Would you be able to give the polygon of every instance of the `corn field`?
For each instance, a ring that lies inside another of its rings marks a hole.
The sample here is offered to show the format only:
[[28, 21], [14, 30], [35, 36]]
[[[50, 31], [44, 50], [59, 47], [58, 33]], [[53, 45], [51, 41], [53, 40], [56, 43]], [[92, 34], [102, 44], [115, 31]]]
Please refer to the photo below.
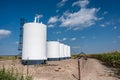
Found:
[[120, 52], [119, 51], [116, 51], [112, 52], [104, 53], [98, 54], [94, 54], [88, 55], [88, 57], [93, 58], [95, 58], [100, 60], [106, 64], [106, 65], [115, 67], [116, 68], [120, 68]]

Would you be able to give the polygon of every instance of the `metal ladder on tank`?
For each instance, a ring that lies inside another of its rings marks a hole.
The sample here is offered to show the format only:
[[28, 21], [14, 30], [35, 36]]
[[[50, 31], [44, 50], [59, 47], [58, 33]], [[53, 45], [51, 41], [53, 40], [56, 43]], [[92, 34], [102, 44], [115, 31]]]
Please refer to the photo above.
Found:
[[21, 18], [20, 21], [20, 31], [19, 40], [18, 51], [21, 52], [17, 55], [21, 56], [22, 54], [23, 42], [23, 25], [25, 24], [26, 20], [23, 18]]

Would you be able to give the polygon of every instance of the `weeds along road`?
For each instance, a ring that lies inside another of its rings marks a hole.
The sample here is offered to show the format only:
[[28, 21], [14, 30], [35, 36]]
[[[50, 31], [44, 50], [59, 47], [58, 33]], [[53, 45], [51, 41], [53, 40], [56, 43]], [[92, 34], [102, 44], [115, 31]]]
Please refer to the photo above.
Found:
[[[76, 59], [69, 59], [69, 60], [53, 61], [48, 61], [46, 65], [39, 65], [35, 66], [33, 65], [29, 66], [28, 72], [30, 76], [31, 74], [33, 78], [33, 80], [78, 80], [74, 77], [75, 75], [78, 79], [78, 63]], [[85, 60], [81, 58], [80, 60], [81, 80], [120, 80], [116, 77], [114, 77], [114, 73], [111, 69], [106, 67], [107, 66], [102, 65], [101, 62], [95, 59], [91, 59]], [[18, 70], [18, 72], [23, 74], [26, 75], [27, 75], [27, 66], [24, 66], [20, 64], [19, 60], [14, 60], [16, 61], [10, 60], [3, 60], [5, 61], [0, 61], [0, 67], [1, 69], [3, 65], [3, 63], [6, 69], [10, 69], [12, 67], [16, 70]], [[12, 64], [13, 66], [10, 65]]]

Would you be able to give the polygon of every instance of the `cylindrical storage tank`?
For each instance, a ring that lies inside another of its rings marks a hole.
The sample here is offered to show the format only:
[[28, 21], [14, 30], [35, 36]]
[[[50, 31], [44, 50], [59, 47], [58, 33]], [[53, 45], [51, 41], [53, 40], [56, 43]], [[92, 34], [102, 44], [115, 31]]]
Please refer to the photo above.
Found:
[[68, 55], [69, 57], [69, 53], [68, 49], [69, 51], [69, 46], [67, 44], [67, 54], [66, 58], [68, 59], [69, 58]]
[[67, 59], [67, 45], [64, 45], [64, 59]]
[[71, 49], [69, 45], [68, 48], [68, 58], [71, 58]]
[[32, 22], [30, 23], [25, 23], [23, 27], [23, 43], [22, 58], [22, 63], [25, 64], [29, 64], [27, 65], [32, 64], [40, 64], [44, 63], [45, 60], [47, 60], [46, 53], [46, 25], [42, 24], [43, 23], [38, 23]]
[[60, 59], [63, 60], [64, 58], [64, 44], [60, 43]]
[[60, 43], [56, 41], [48, 41], [47, 44], [47, 55], [48, 61], [58, 61], [60, 57]]

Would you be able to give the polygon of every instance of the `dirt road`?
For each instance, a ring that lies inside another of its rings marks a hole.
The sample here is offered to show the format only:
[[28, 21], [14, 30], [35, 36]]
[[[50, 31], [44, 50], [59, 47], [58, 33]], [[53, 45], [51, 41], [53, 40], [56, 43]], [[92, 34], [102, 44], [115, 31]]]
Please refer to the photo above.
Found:
[[84, 65], [84, 68], [82, 68], [82, 74], [81, 78], [82, 76], [81, 80], [120, 80], [120, 79], [115, 78], [114, 76], [114, 72], [112, 71], [111, 70], [111, 69], [106, 67], [100, 63], [101, 62], [95, 59], [88, 59]]
[[[38, 66], [32, 65], [28, 67], [29, 68], [29, 72], [28, 73], [33, 76], [33, 79], [36, 80], [77, 80], [73, 75], [77, 77], [78, 77], [78, 69], [77, 60], [73, 59], [68, 59], [70, 60], [53, 61], [49, 61], [46, 65], [36, 65]], [[119, 79], [115, 77], [114, 76], [114, 72], [110, 69], [101, 64], [100, 61], [99, 61], [95, 59], [89, 59], [86, 61], [82, 59], [80, 60], [81, 66], [81, 80], [120, 80], [120, 79]], [[27, 66], [25, 66], [21, 65], [19, 61], [5, 60], [7, 61], [0, 61], [0, 67], [2, 67], [3, 63], [7, 69], [13, 67], [15, 68], [13, 69], [18, 69], [21, 74], [22, 72], [25, 76], [27, 74]], [[12, 65], [14, 64], [14, 66], [10, 66]]]

